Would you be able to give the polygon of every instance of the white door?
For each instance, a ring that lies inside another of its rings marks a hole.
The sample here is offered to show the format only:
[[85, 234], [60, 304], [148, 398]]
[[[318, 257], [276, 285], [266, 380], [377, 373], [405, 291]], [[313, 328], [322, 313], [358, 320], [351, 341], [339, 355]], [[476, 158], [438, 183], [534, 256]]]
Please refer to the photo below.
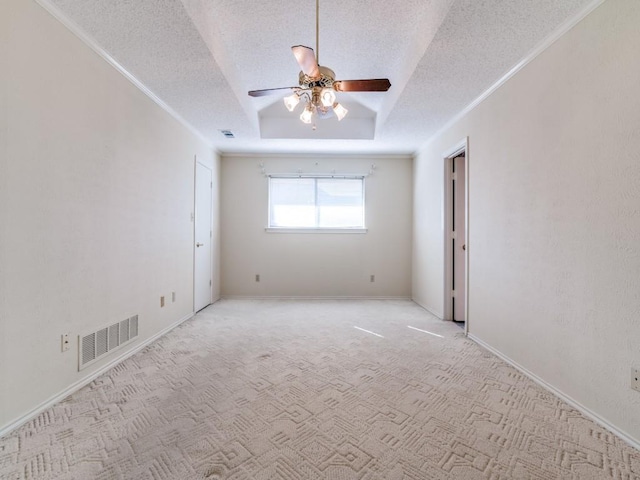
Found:
[[452, 198], [453, 202], [452, 215], [453, 239], [452, 243], [453, 249], [453, 253], [452, 257], [453, 263], [453, 307], [452, 318], [456, 321], [466, 321], [466, 236], [465, 225], [466, 219], [465, 156], [458, 156], [453, 159], [452, 164], [453, 171], [452, 180]]
[[204, 165], [196, 162], [195, 181], [194, 249], [194, 311], [198, 311], [211, 304], [212, 290], [212, 171]]

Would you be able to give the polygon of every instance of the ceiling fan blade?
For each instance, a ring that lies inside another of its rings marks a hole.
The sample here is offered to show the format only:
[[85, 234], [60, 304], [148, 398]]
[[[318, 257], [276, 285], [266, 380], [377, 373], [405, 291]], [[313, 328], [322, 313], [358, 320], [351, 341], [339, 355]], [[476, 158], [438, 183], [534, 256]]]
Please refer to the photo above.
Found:
[[294, 55], [303, 73], [312, 78], [316, 78], [320, 76], [320, 73], [315, 54], [313, 50], [309, 47], [300, 45], [291, 47]]
[[286, 91], [294, 92], [297, 87], [281, 87], [279, 88], [266, 89], [249, 91], [247, 95], [254, 97], [259, 97], [277, 94], [287, 93]]
[[335, 81], [333, 84], [334, 90], [342, 92], [369, 92], [386, 91], [390, 88], [391, 84], [388, 79], [366, 79], [364, 80], [345, 80]]

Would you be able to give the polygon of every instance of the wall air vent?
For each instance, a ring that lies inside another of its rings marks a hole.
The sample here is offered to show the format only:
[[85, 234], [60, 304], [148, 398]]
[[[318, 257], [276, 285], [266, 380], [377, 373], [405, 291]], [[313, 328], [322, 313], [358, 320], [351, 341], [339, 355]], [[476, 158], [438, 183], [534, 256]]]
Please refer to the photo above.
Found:
[[79, 337], [79, 359], [78, 370], [81, 370], [99, 359], [108, 353], [119, 348], [132, 340], [138, 336], [138, 314], [124, 320], [101, 328], [95, 331]]
[[130, 337], [129, 333], [130, 319], [128, 318], [120, 322], [120, 342], [123, 343], [129, 341]]
[[138, 317], [139, 316], [135, 315], [131, 317], [130, 318], [130, 337], [132, 338], [137, 336], [138, 334]]
[[232, 131], [228, 130], [219, 130], [225, 138], [235, 138], [235, 136]]

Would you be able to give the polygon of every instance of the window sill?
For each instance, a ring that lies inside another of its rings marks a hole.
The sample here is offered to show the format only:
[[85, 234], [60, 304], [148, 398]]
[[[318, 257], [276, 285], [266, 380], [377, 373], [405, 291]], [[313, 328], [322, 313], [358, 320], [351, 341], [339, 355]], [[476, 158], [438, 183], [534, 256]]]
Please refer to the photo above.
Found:
[[369, 230], [366, 228], [296, 228], [274, 227], [266, 227], [264, 232], [271, 233], [284, 233], [305, 234], [309, 233], [314, 234], [364, 234]]

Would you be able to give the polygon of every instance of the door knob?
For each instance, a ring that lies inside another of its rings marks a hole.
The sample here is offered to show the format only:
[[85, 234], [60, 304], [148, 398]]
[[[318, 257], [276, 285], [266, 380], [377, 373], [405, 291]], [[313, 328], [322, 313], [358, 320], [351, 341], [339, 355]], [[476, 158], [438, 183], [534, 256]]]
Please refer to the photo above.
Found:
[[201, 243], [197, 242], [196, 245], [196, 247], [200, 247], [204, 245], [205, 244]]
[[463, 250], [466, 250], [466, 244], [463, 244], [462, 247]]

